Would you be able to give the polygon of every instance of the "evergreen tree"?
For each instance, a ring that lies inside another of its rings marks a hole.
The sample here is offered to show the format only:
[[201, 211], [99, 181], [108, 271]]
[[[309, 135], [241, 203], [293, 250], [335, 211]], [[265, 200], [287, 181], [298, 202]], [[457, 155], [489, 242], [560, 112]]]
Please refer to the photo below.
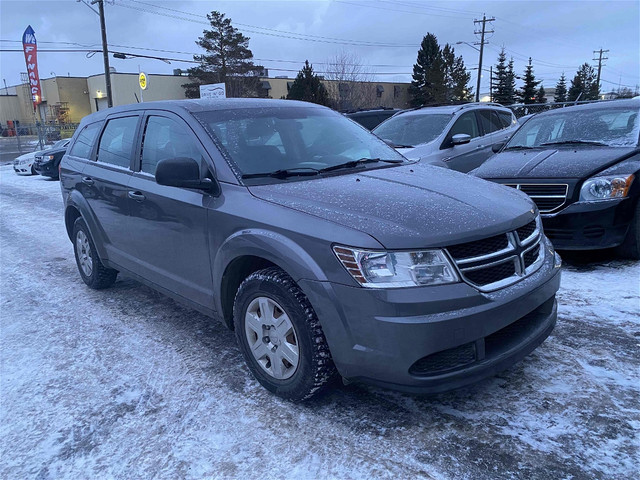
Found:
[[446, 82], [442, 52], [439, 46], [435, 35], [428, 33], [423, 39], [417, 56], [417, 60], [413, 67], [412, 84], [409, 91], [412, 96], [411, 105], [416, 106], [437, 102], [441, 102], [446, 100]]
[[524, 85], [522, 89], [519, 93], [519, 99], [522, 103], [527, 104], [537, 103], [536, 95], [537, 91], [537, 87], [541, 82], [535, 80], [535, 76], [533, 72], [532, 61], [531, 57], [529, 57], [529, 63], [525, 69], [525, 73], [523, 78], [524, 82]]
[[329, 96], [327, 91], [320, 79], [313, 71], [312, 65], [306, 60], [304, 66], [297, 75], [287, 95], [286, 99], [300, 100], [328, 106], [330, 102]]
[[536, 93], [535, 98], [535, 102], [538, 103], [546, 103], [547, 101], [546, 96], [545, 98], [546, 92], [544, 86], [540, 86], [540, 87]]
[[470, 100], [473, 96], [472, 88], [467, 85], [471, 79], [471, 75], [465, 68], [463, 60], [461, 56], [456, 57], [454, 48], [446, 43], [441, 52], [443, 61], [445, 76], [445, 101], [452, 102]]
[[248, 46], [249, 39], [231, 25], [231, 21], [218, 11], [213, 11], [206, 16], [211, 25], [211, 29], [203, 31], [203, 35], [195, 42], [206, 51], [203, 55], [194, 55], [194, 59], [201, 64], [188, 70], [189, 77], [192, 82], [184, 85], [186, 98], [199, 98], [199, 85], [225, 82], [227, 97], [247, 97], [266, 96], [266, 91], [262, 88], [258, 77], [264, 69], [252, 62], [253, 55]]
[[494, 81], [492, 85], [493, 92], [493, 101], [506, 105], [509, 105], [515, 103], [516, 96], [515, 75], [513, 63], [513, 58], [507, 64], [506, 60], [506, 54], [503, 47], [498, 57], [498, 63], [495, 68]]
[[556, 85], [554, 97], [554, 102], [567, 102], [567, 96], [566, 79], [564, 71]]
[[595, 69], [585, 62], [578, 70], [571, 83], [568, 93], [568, 101], [585, 100], [597, 100], [599, 96], [599, 86], [597, 85]]

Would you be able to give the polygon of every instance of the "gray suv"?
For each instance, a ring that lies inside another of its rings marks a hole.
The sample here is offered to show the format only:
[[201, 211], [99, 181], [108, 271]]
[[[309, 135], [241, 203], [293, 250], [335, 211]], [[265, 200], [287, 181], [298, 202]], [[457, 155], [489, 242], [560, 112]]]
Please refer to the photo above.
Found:
[[439, 164], [443, 162], [448, 168], [467, 173], [476, 168], [493, 155], [493, 145], [501, 145], [512, 136], [518, 125], [516, 118], [509, 109], [493, 103], [470, 103], [454, 106], [422, 107], [401, 112], [377, 126], [373, 132], [409, 159], [420, 160], [424, 163]]
[[534, 203], [519, 191], [429, 165], [418, 168], [368, 131], [334, 111], [316, 105], [284, 100], [227, 99], [218, 101], [193, 100], [145, 103], [100, 111], [83, 119], [62, 161], [60, 174], [67, 232], [73, 244], [80, 276], [89, 287], [100, 289], [112, 285], [119, 271], [227, 324], [233, 330], [251, 372], [265, 388], [293, 401], [308, 399], [339, 375], [348, 380], [361, 380], [396, 389], [417, 392], [438, 392], [466, 385], [509, 367], [543, 342], [555, 325], [560, 260], [544, 235]]

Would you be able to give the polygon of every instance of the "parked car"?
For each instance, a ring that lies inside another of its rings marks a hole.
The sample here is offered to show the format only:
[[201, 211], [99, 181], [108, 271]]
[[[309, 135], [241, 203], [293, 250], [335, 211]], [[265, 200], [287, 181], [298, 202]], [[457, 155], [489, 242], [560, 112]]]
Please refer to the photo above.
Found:
[[510, 110], [497, 104], [483, 103], [470, 103], [452, 106], [424, 107], [404, 111], [392, 117], [373, 129], [373, 133], [393, 146], [407, 158], [424, 161], [435, 160], [443, 161], [451, 169], [463, 172], [467, 172], [479, 166], [492, 155], [492, 145], [506, 141], [512, 135], [517, 126], [517, 120]]
[[39, 150], [24, 154], [16, 158], [13, 163], [13, 167], [16, 174], [21, 175], [35, 175], [38, 173], [35, 171], [34, 164], [36, 155], [40, 155], [43, 154], [49, 150], [55, 150], [67, 146], [69, 142], [69, 139], [65, 139], [57, 142], [44, 150]]
[[376, 108], [374, 109], [366, 109], [345, 113], [346, 116], [360, 124], [369, 130], [371, 130], [382, 122], [401, 111], [399, 109], [387, 108]]
[[478, 381], [514, 364], [543, 342], [555, 325], [560, 260], [544, 235], [535, 206], [526, 195], [480, 179], [436, 167], [417, 167], [369, 132], [328, 108], [302, 102], [256, 99], [150, 101], [97, 112], [83, 119], [60, 166], [66, 230], [72, 242], [81, 279], [91, 288], [100, 289], [112, 285], [119, 271], [224, 322], [234, 332], [249, 369], [265, 388], [293, 401], [309, 398], [337, 376], [415, 392], [439, 392]]
[[66, 152], [70, 140], [64, 140], [56, 143], [57, 148], [52, 148], [36, 154], [33, 167], [36, 172], [41, 175], [50, 177], [54, 179], [59, 179], [59, 166], [63, 156]]
[[640, 258], [640, 178], [640, 119], [640, 100], [630, 99], [594, 103], [555, 110], [537, 114], [518, 130], [508, 143], [493, 157], [474, 172], [477, 176], [516, 188], [529, 194], [540, 210], [547, 235], [558, 249], [597, 249], [615, 247], [625, 256]]

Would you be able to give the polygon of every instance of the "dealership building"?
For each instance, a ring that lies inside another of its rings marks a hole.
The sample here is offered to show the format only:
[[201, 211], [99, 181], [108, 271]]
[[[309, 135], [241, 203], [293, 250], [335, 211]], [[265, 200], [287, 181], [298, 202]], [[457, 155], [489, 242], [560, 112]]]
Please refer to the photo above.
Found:
[[[42, 97], [38, 113], [46, 123], [62, 123], [77, 124], [86, 115], [107, 108], [108, 104], [104, 73], [85, 77], [67, 77], [57, 76], [41, 79]], [[147, 74], [147, 88], [142, 92], [138, 82], [138, 73], [123, 73], [112, 71], [111, 78], [112, 102], [114, 106], [136, 103], [140, 101], [150, 101], [186, 98], [182, 85], [190, 81], [177, 69], [175, 75]], [[354, 88], [365, 88], [369, 97], [367, 102], [371, 107], [408, 108], [410, 99], [408, 83], [378, 82], [339, 82], [323, 80], [329, 91], [340, 95]], [[36, 119], [33, 108], [29, 86], [25, 77], [22, 84], [0, 88], [0, 124], [5, 127], [11, 122], [17, 121], [21, 124], [34, 124]], [[295, 79], [285, 77], [261, 77], [260, 82], [270, 98], [285, 98]]]

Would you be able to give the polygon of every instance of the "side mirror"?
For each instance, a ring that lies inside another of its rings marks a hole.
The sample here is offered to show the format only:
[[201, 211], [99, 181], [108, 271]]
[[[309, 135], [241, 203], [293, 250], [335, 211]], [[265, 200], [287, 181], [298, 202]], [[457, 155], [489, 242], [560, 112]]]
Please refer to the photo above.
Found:
[[454, 134], [451, 139], [451, 143], [453, 146], [457, 145], [468, 144], [471, 140], [471, 136], [467, 134]]
[[213, 195], [219, 194], [219, 186], [216, 181], [208, 179], [200, 180], [200, 166], [194, 159], [185, 157], [177, 157], [179, 158], [166, 159], [161, 161], [157, 164], [155, 176], [156, 182], [161, 185], [205, 190]]
[[493, 153], [497, 153], [504, 147], [505, 143], [503, 142], [501, 143], [497, 143], [492, 145], [492, 151]]

